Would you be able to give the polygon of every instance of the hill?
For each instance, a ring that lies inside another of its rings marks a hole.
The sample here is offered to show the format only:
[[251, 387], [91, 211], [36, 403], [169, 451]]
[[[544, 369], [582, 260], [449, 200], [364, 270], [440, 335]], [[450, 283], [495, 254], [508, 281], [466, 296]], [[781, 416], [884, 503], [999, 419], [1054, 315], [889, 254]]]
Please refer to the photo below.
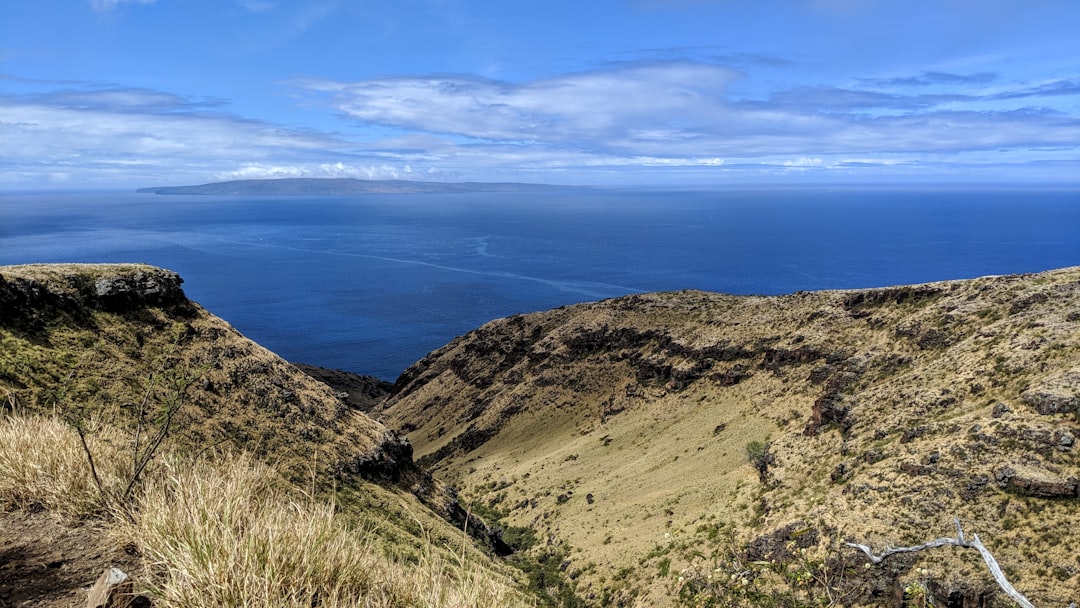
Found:
[[[407, 443], [377, 422], [345, 406], [324, 384], [317, 382], [186, 298], [176, 273], [141, 265], [34, 265], [0, 267], [3, 355], [0, 364], [1, 396], [22, 408], [41, 411], [68, 401], [93, 412], [112, 409], [121, 417], [128, 405], [142, 402], [149, 384], [156, 399], [181, 390], [187, 404], [175, 432], [186, 445], [212, 445], [223, 442], [258, 456], [274, 455], [282, 469], [299, 479], [311, 474], [310, 462], [320, 461], [321, 474], [342, 480], [391, 474], [412, 462]], [[166, 382], [183, 382], [184, 387], [170, 386]]]
[[1039, 606], [1063, 606], [1080, 598], [1080, 561], [1077, 436], [1080, 398], [1080, 268], [1041, 273], [865, 290], [800, 293], [777, 297], [737, 297], [692, 291], [637, 295], [496, 320], [430, 354], [400, 376], [393, 396], [373, 415], [409, 436], [419, 462], [459, 490], [474, 507], [511, 525], [531, 527], [540, 541], [530, 552], [559, 559], [566, 584], [597, 605], [798, 605], [797, 600], [895, 606], [922, 593], [948, 606], [1006, 605], [977, 552], [943, 548], [895, 556], [875, 567], [844, 540], [874, 547], [918, 544], [953, 533], [954, 516], [987, 544], [1017, 588]]
[[[127, 565], [145, 558], [136, 577], [160, 605], [347, 605], [418, 606], [500, 602], [522, 603], [518, 580], [484, 545], [499, 549], [498, 534], [467, 513], [447, 489], [413, 464], [408, 441], [351, 406], [324, 384], [246, 338], [187, 298], [175, 273], [144, 265], [70, 265], [0, 266], [0, 552], [6, 564], [0, 574], [0, 603], [30, 601], [33, 606], [67, 605], [119, 556]], [[360, 402], [381, 390], [379, 384], [361, 384]], [[311, 579], [318, 563], [330, 571], [322, 580]], [[38, 554], [59, 565], [42, 571]], [[345, 604], [325, 594], [354, 593]], [[280, 544], [261, 553], [252, 548], [268, 542]], [[336, 580], [359, 569], [363, 577]], [[480, 540], [474, 547], [462, 529]]]
[[554, 190], [566, 187], [540, 184], [509, 183], [463, 182], [459, 183], [398, 180], [364, 180], [349, 178], [284, 178], [274, 179], [239, 180], [187, 186], [157, 187], [140, 188], [136, 192], [170, 195], [325, 195], [449, 193], [486, 192], [514, 192]]

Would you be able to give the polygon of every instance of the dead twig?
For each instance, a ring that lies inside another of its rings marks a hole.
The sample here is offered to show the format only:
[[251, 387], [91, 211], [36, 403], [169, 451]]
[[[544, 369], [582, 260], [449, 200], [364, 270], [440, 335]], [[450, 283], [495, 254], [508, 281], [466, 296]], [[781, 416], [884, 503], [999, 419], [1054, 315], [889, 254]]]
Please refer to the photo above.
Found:
[[1009, 583], [997, 561], [981, 541], [976, 533], [972, 535], [972, 540], [965, 539], [959, 519], [954, 517], [957, 533], [957, 538], [942, 537], [923, 544], [909, 547], [902, 547], [888, 548], [879, 555], [875, 555], [868, 546], [850, 542], [844, 542], [847, 546], [858, 549], [865, 553], [872, 563], [879, 564], [886, 558], [897, 553], [915, 552], [931, 548], [948, 545], [967, 548], [973, 548], [979, 551], [998, 585], [1007, 595], [1024, 608], [1035, 608], [1032, 603]]

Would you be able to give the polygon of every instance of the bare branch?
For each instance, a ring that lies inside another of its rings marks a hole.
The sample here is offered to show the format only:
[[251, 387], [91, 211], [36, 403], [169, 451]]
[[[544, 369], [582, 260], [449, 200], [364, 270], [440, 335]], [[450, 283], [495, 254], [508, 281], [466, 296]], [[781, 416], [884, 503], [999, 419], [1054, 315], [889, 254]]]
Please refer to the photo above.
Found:
[[861, 550], [865, 553], [872, 563], [879, 564], [886, 558], [897, 553], [915, 552], [930, 548], [949, 545], [964, 546], [958, 539], [942, 537], [921, 545], [906, 547], [887, 548], [879, 555], [875, 555], [868, 546], [849, 542], [845, 542], [845, 545]]
[[106, 497], [104, 488], [97, 472], [95, 463], [90, 449], [87, 443], [84, 430], [78, 422], [72, 419], [72, 423], [78, 435], [84, 452], [85, 453], [93, 480], [103, 503], [106, 501]]
[[151, 373], [147, 383], [147, 387], [142, 399], [138, 407], [136, 422], [137, 422], [133, 446], [133, 457], [132, 468], [134, 472], [138, 468], [139, 450], [143, 425], [145, 421], [146, 411], [146, 407], [155, 385], [156, 377], [154, 373]]
[[982, 543], [976, 534], [973, 535], [974, 540], [966, 546], [972, 547], [978, 550], [982, 556], [993, 576], [995, 580], [1006, 594], [1024, 608], [1034, 608], [1033, 604], [1025, 597], [1017, 591], [1006, 578], [1000, 566], [987, 548]]
[[915, 552], [936, 547], [949, 545], [967, 548], [973, 548], [979, 551], [998, 585], [1005, 593], [1023, 608], [1035, 608], [1032, 603], [1009, 583], [997, 561], [979, 539], [977, 534], [973, 535], [973, 540], [969, 541], [965, 539], [959, 519], [955, 518], [957, 533], [957, 538], [942, 537], [921, 545], [906, 547], [887, 548], [879, 555], [875, 555], [868, 546], [850, 542], [844, 542], [847, 546], [858, 549], [865, 553], [872, 563], [879, 564], [887, 557], [896, 553]]
[[136, 465], [122, 496], [125, 500], [130, 497], [131, 493], [146, 467], [152, 459], [160, 445], [169, 433], [170, 427], [173, 419], [183, 402], [182, 393], [177, 399], [175, 403], [172, 403], [166, 413], [164, 421], [158, 431], [144, 451], [139, 461]]

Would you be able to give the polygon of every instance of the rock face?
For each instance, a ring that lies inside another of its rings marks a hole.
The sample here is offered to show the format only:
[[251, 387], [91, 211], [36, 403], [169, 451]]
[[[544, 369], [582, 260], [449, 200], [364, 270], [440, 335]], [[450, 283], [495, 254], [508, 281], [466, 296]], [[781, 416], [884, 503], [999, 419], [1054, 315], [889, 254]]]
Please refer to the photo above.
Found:
[[181, 286], [182, 280], [176, 273], [144, 265], [66, 265], [33, 265], [5, 267], [0, 279], [0, 313], [8, 326], [40, 330], [45, 322], [61, 316], [76, 320], [85, 319], [90, 311], [124, 312], [143, 307], [174, 307], [188, 304]]
[[299, 363], [294, 363], [301, 371], [331, 387], [340, 399], [352, 407], [361, 411], [368, 412], [375, 408], [393, 392], [394, 384], [369, 376], [365, 376], [339, 370], [325, 368]]
[[[688, 546], [705, 553], [717, 541], [706, 532], [717, 521], [731, 527], [743, 543], [808, 528], [818, 535], [810, 553], [842, 538], [893, 545], [916, 544], [949, 533], [955, 516], [985, 541], [995, 540], [998, 561], [1022, 575], [1021, 591], [1042, 594], [1036, 604], [1067, 605], [1080, 584], [1080, 571], [1059, 568], [1074, 561], [1077, 541], [1050, 544], [1039, 530], [1071, 530], [1080, 508], [1076, 495], [1080, 469], [1076, 448], [1080, 353], [1080, 268], [1046, 273], [842, 292], [799, 293], [780, 297], [736, 297], [696, 292], [638, 295], [496, 320], [432, 353], [400, 376], [394, 394], [374, 414], [409, 436], [419, 461], [459, 488], [464, 499], [503, 510], [508, 524], [530, 526], [553, 547], [565, 542], [572, 556], [566, 566], [581, 594], [626, 604], [670, 604], [670, 584], [655, 573], [697, 567]], [[871, 571], [862, 604], [900, 605], [904, 585], [926, 567], [937, 597], [978, 606], [995, 596], [995, 585], [952, 556], [938, 554], [897, 561], [885, 572]], [[767, 475], [759, 475], [748, 455], [751, 444], [768, 447]]]
[[1074, 499], [1078, 497], [1078, 487], [1080, 483], [1077, 479], [1058, 479], [1046, 478], [1035, 475], [1027, 475], [1019, 473], [1011, 467], [1003, 467], [996, 472], [995, 476], [1000, 487], [1006, 491], [1023, 496], [1051, 499]]
[[96, 298], [87, 304], [111, 311], [121, 311], [148, 306], [158, 307], [178, 304], [186, 299], [180, 287], [182, 280], [177, 274], [159, 269], [150, 269], [146, 271], [136, 270], [128, 274], [99, 277], [93, 284], [93, 294]]
[[0, 300], [12, 314], [30, 308], [47, 309], [63, 302], [65, 306], [116, 311], [143, 306], [163, 306], [174, 305], [187, 301], [181, 286], [183, 281], [176, 273], [155, 267], [135, 264], [97, 265], [64, 264], [60, 265], [29, 265], [4, 267], [5, 275]]
[[1080, 410], [1080, 398], [1075, 394], [1053, 391], [1037, 390], [1022, 392], [1021, 397], [1023, 402], [1031, 407], [1040, 414], [1045, 415], [1064, 413], [1074, 414]]

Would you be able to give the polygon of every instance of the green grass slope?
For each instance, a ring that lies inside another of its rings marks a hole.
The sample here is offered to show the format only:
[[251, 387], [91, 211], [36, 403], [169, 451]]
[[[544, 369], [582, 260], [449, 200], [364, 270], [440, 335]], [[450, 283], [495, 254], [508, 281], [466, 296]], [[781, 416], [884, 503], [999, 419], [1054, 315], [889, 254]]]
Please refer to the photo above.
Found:
[[1080, 383], [1080, 268], [1032, 274], [867, 290], [800, 293], [778, 297], [736, 297], [697, 292], [638, 295], [493, 321], [428, 356], [402, 375], [397, 392], [374, 416], [409, 435], [419, 462], [456, 487], [479, 509], [535, 531], [535, 556], [556, 555], [566, 581], [590, 604], [653, 605], [793, 605], [821, 601], [839, 604], [896, 605], [923, 592], [948, 605], [1004, 602], [976, 551], [941, 548], [891, 559], [876, 567], [841, 541], [868, 543], [877, 550], [954, 534], [954, 516], [987, 544], [1017, 588], [1040, 606], [1063, 606], [1080, 598], [1080, 534], [1076, 533]]

